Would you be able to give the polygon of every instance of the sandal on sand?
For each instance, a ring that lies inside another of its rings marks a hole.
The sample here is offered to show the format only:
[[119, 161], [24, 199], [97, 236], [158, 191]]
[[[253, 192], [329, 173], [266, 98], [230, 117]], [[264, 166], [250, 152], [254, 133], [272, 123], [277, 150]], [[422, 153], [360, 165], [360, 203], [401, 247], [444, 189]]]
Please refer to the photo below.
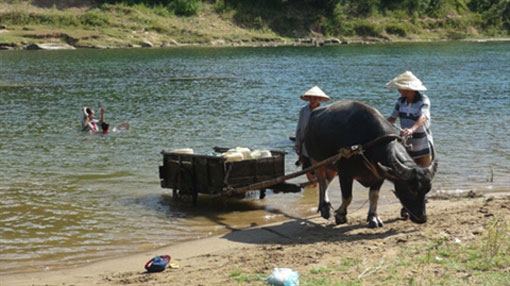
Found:
[[168, 255], [160, 255], [162, 256], [157, 256], [148, 261], [145, 265], [145, 269], [149, 272], [159, 272], [163, 271], [166, 267], [170, 260], [170, 256]]

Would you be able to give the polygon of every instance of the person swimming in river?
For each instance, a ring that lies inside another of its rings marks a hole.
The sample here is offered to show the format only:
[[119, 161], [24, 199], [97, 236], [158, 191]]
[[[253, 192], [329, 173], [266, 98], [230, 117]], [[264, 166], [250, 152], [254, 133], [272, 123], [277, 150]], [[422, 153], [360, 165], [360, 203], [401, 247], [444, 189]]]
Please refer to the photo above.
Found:
[[82, 131], [87, 132], [93, 134], [107, 134], [109, 130], [109, 124], [104, 121], [104, 114], [105, 110], [104, 107], [101, 107], [100, 114], [100, 120], [94, 119], [94, 116], [95, 112], [91, 109], [85, 106], [84, 108], [83, 106], [83, 118], [81, 123], [82, 125]]

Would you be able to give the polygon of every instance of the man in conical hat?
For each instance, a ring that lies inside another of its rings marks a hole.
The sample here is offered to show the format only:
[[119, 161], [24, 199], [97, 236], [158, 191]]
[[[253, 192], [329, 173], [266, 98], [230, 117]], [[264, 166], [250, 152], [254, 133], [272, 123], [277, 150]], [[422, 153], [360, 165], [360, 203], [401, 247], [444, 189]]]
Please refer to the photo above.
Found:
[[407, 150], [415, 162], [422, 167], [429, 167], [431, 160], [431, 146], [433, 142], [432, 134], [430, 130], [430, 100], [422, 91], [428, 90], [419, 79], [411, 71], [406, 71], [393, 79], [385, 85], [388, 88], [398, 90], [401, 96], [397, 101], [394, 109], [388, 120], [393, 123], [399, 118], [401, 129], [401, 136], [408, 137], [407, 145]]
[[[320, 103], [330, 100], [330, 97], [323, 92], [317, 85], [313, 87], [300, 96], [301, 99], [308, 102], [308, 104], [302, 107], [299, 114], [299, 118], [296, 130], [295, 141], [295, 150], [299, 157], [299, 161], [304, 169], [311, 166], [311, 162], [309, 158], [308, 154], [304, 145], [304, 140], [305, 130], [309, 120], [311, 112], [315, 109], [320, 106]], [[312, 173], [306, 173], [308, 180], [313, 180], [315, 177]]]

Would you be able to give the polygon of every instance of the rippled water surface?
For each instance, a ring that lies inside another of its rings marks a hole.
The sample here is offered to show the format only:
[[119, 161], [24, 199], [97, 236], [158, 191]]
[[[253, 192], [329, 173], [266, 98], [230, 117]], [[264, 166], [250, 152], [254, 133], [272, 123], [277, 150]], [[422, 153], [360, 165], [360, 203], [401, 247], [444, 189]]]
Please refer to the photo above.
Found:
[[[111, 256], [153, 249], [160, 246], [291, 217], [301, 217], [315, 212], [316, 196], [312, 189], [303, 193], [270, 195], [260, 202], [256, 198], [225, 203], [201, 199], [197, 208], [171, 202], [170, 191], [159, 186], [158, 167], [162, 162], [161, 150], [190, 147], [197, 153], [209, 153], [214, 146], [265, 148], [287, 150], [286, 173], [295, 172], [295, 155], [288, 137], [294, 132], [298, 111], [303, 104], [298, 95], [317, 84], [334, 100], [357, 99], [373, 105], [388, 116], [398, 95], [384, 88], [385, 83], [405, 70], [412, 70], [430, 90], [426, 93], [432, 101], [432, 128], [440, 162], [433, 188], [438, 190], [510, 188], [510, 43], [438, 43], [434, 44], [397, 44], [368, 46], [253, 48], [181, 48], [167, 49], [44, 51], [0, 51], [0, 273], [24, 270], [50, 269], [75, 265]], [[97, 109], [105, 105], [107, 119], [112, 125], [129, 121], [131, 131], [101, 136], [84, 135], [79, 132], [81, 109], [84, 105]], [[367, 199], [366, 191], [356, 185], [359, 194], [355, 197], [360, 204]], [[391, 200], [390, 185], [386, 183], [382, 194]], [[332, 191], [333, 201], [339, 202], [339, 191]]]

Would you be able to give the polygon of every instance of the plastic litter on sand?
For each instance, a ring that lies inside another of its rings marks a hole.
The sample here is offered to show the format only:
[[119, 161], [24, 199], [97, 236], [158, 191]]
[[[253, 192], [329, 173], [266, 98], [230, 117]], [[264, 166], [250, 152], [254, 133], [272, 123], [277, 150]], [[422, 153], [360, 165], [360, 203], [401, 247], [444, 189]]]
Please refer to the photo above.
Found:
[[299, 273], [289, 268], [274, 268], [273, 272], [265, 279], [266, 283], [278, 286], [299, 286]]
[[176, 261], [170, 261], [169, 267], [172, 269], [179, 269], [180, 267], [179, 263]]

